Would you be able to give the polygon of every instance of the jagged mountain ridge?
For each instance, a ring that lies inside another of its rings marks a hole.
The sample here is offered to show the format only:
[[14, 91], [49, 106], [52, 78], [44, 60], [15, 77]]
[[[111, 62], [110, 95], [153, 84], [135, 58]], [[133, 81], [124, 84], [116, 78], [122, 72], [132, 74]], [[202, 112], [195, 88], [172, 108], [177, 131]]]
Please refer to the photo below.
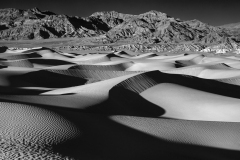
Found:
[[107, 25], [93, 18], [87, 18], [75, 17], [64, 15], [58, 15], [54, 13], [47, 11], [43, 12], [36, 8], [31, 9], [27, 10], [22, 10], [10, 8], [11, 9], [0, 9], [0, 39], [12, 40], [27, 39], [44, 39], [51, 38], [72, 37], [76, 36], [78, 37], [95, 36], [103, 34], [109, 29]]
[[197, 20], [183, 21], [174, 18], [164, 13], [156, 11], [151, 11], [138, 15], [134, 15], [119, 13], [114, 11], [106, 12], [98, 12], [94, 13], [88, 17], [69, 16], [65, 15], [59, 15], [49, 11], [41, 11], [36, 8], [25, 10], [10, 8], [7, 9], [0, 9], [0, 39], [9, 40], [34, 39], [62, 38], [65, 37], [100, 37], [99, 41], [103, 43], [111, 43], [126, 39], [135, 44], [146, 44], [169, 43], [181, 43], [190, 42], [194, 44], [209, 45], [225, 43], [229, 40], [238, 42], [238, 34], [230, 32], [231, 29], [222, 27], [215, 27], [204, 23]]

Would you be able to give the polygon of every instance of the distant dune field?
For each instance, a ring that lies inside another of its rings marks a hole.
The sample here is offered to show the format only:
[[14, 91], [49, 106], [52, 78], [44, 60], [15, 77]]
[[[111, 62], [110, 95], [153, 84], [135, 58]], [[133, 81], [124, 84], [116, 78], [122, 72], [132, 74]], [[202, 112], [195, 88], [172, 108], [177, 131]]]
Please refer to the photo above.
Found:
[[127, 51], [120, 51], [105, 53], [98, 52], [66, 53], [43, 47], [35, 48], [0, 48], [0, 159], [6, 160], [15, 159], [46, 159], [53, 160], [57, 159], [70, 160], [136, 160], [175, 159], [212, 159], [222, 160], [239, 159], [240, 143], [240, 63], [239, 58], [232, 56], [208, 56], [199, 52], [191, 53], [182, 52], [178, 54], [169, 53], [161, 54], [154, 53], [132, 54]]

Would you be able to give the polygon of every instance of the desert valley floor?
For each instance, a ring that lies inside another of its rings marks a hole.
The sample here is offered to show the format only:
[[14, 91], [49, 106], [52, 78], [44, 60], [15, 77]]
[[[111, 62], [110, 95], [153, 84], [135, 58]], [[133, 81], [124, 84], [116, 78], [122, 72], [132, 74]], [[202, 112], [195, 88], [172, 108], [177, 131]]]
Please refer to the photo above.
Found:
[[0, 55], [0, 159], [70, 159], [93, 160], [131, 160], [136, 159], [140, 160], [161, 159], [238, 159], [240, 147], [240, 71], [240, 58], [236, 56], [212, 56], [202, 52], [160, 53], [149, 53], [141, 54], [124, 51], [118, 51], [106, 53], [94, 52], [76, 53], [72, 52], [66, 53], [45, 47], [29, 48], [2, 48]]

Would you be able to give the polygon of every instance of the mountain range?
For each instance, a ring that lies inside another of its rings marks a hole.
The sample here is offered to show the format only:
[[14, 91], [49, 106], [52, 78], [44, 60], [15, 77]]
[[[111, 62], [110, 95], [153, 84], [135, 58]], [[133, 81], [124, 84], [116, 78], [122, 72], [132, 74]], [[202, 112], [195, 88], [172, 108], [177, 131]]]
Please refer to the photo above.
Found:
[[233, 48], [237, 46], [240, 42], [240, 23], [220, 26], [213, 26], [202, 22], [198, 20], [189, 20], [185, 21], [174, 18], [164, 13], [153, 10], [139, 15], [134, 15], [119, 13], [115, 11], [103, 12], [98, 12], [94, 13], [88, 17], [84, 17], [61, 15], [48, 11], [42, 11], [37, 8], [34, 8], [26, 10], [11, 8], [0, 9], [0, 40], [17, 40], [38, 39], [42, 39], [76, 37], [80, 38], [87, 37], [93, 37], [94, 41], [103, 44], [115, 43], [123, 41], [128, 42], [128, 44], [140, 45], [161, 44], [161, 45], [168, 44], [179, 44], [184, 45], [188, 44], [199, 45], [203, 48], [211, 46], [230, 46]]

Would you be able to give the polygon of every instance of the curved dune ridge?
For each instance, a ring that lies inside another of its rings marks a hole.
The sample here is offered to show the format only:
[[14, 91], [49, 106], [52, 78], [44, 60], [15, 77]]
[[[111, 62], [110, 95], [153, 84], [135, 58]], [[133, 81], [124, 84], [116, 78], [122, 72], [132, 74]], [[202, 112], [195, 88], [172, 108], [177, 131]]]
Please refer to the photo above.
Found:
[[0, 142], [1, 144], [0, 151], [1, 149], [1, 158], [5, 159], [30, 158], [28, 159], [36, 158], [34, 159], [46, 157], [51, 158], [55, 158], [60, 157], [56, 154], [52, 153], [51, 148], [56, 144], [63, 143], [76, 137], [81, 135], [77, 127], [69, 121], [60, 115], [45, 109], [39, 108], [32, 106], [15, 103], [1, 102], [0, 105], [0, 113], [1, 119], [0, 124], [1, 128], [0, 132], [1, 138]]
[[240, 149], [239, 145], [240, 101], [240, 62], [237, 56], [211, 56], [206, 53], [173, 53], [169, 52], [161, 53], [136, 53], [128, 51], [120, 51], [105, 53], [98, 52], [74, 53], [66, 53], [45, 47], [31, 48], [14, 48], [0, 47], [0, 159], [31, 159], [98, 160], [147, 159], [151, 160], [160, 159], [239, 159]]

